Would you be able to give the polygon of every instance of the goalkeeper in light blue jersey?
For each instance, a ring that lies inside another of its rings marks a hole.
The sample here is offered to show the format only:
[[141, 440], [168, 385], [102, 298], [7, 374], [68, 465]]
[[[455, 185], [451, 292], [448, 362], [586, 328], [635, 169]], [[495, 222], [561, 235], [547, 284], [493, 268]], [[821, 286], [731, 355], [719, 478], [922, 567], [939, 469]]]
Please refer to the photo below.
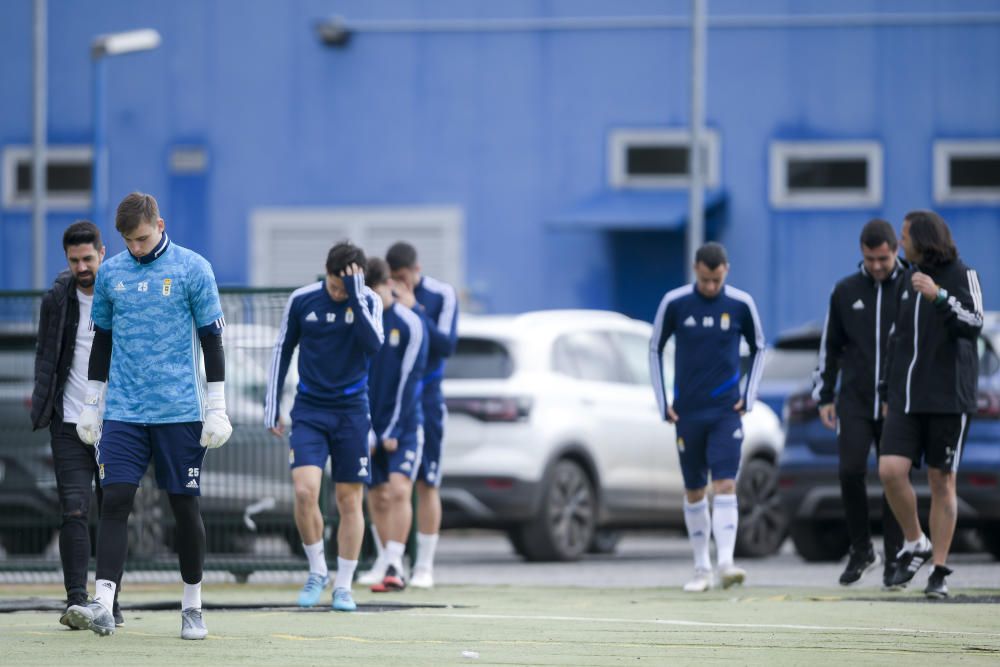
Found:
[[[201, 584], [206, 544], [199, 504], [201, 471], [206, 449], [222, 446], [233, 432], [225, 411], [224, 382], [225, 363], [221, 337], [224, 321], [215, 279], [210, 264], [198, 254], [174, 244], [166, 235], [155, 198], [144, 193], [131, 193], [118, 205], [115, 223], [128, 248], [105, 262], [97, 279], [91, 316], [95, 332], [88, 370], [88, 391], [76, 430], [83, 442], [94, 445], [103, 495], [98, 537], [95, 602], [71, 607], [67, 612], [71, 626], [107, 636], [116, 629], [110, 611], [127, 553], [127, 522], [138, 486], [153, 459], [159, 488], [167, 492], [176, 523], [176, 542], [183, 585], [181, 637], [201, 640], [208, 634], [201, 613]], [[199, 374], [200, 352], [204, 353], [207, 387], [203, 387]], [[102, 423], [99, 398], [107, 390]]]

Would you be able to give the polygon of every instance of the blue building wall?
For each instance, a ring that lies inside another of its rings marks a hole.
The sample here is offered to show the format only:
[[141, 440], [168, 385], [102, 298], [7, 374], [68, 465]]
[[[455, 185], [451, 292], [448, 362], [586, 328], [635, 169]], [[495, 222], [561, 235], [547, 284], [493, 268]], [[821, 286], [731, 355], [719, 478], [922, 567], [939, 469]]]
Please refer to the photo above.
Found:
[[[98, 3], [49, 0], [49, 142], [89, 144], [92, 126], [89, 43], [99, 33], [154, 27], [164, 36], [159, 50], [108, 60], [111, 203], [135, 189], [156, 194], [174, 239], [208, 256], [222, 284], [244, 284], [249, 280], [247, 224], [251, 211], [266, 206], [459, 204], [465, 211], [465, 282], [475, 303], [496, 313], [551, 307], [623, 308], [622, 291], [636, 285], [627, 310], [651, 319], [659, 294], [683, 278], [683, 233], [666, 229], [653, 237], [552, 223], [566, 211], [607, 190], [607, 136], [616, 128], [684, 127], [689, 111], [689, 35], [685, 28], [526, 31], [356, 32], [347, 48], [330, 49], [314, 38], [314, 21], [337, 14], [351, 21], [390, 19], [685, 16], [690, 3], [634, 0], [489, 1], [179, 0], [172, 2], [108, 0]], [[769, 333], [822, 316], [829, 288], [857, 264], [857, 232], [868, 217], [883, 216], [897, 225], [907, 210], [932, 206], [932, 142], [939, 138], [1000, 138], [1000, 21], [945, 23], [956, 12], [1000, 12], [1000, 1], [851, 0], [836, 3], [837, 14], [883, 17], [889, 12], [937, 13], [942, 24], [882, 25], [860, 19], [857, 27], [728, 27], [709, 30], [707, 122], [721, 138], [721, 185], [727, 201], [719, 237], [731, 250], [731, 282], [755, 294]], [[772, 140], [875, 139], [884, 147], [884, 204], [872, 209], [774, 210], [768, 200], [768, 156]], [[31, 0], [10, 0], [0, 5], [0, 145], [31, 143]], [[962, 255], [980, 272], [987, 308], [1000, 309], [1000, 209], [996, 206], [937, 207], [951, 224]], [[0, 209], [0, 289], [30, 285], [30, 211]], [[828, 1], [711, 1], [711, 16], [814, 16], [833, 12]], [[199, 177], [180, 177], [166, 168], [172, 146], [203, 145], [209, 156], [209, 170]], [[89, 211], [50, 212], [48, 272], [54, 275], [64, 260], [57, 240], [65, 225]], [[663, 248], [663, 263], [640, 252], [629, 262], [634, 245]], [[123, 248], [119, 239], [108, 238], [111, 251]], [[113, 222], [100, 224], [113, 237]]]

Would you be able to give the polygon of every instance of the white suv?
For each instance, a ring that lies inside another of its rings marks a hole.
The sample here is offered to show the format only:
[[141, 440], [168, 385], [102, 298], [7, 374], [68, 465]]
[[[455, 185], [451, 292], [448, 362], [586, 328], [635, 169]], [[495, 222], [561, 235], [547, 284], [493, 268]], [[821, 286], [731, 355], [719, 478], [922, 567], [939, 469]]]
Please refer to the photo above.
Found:
[[[573, 560], [587, 551], [613, 550], [618, 527], [683, 527], [683, 483], [677, 457], [674, 426], [660, 419], [649, 376], [648, 353], [652, 326], [616, 313], [597, 311], [542, 311], [513, 316], [466, 316], [460, 319], [458, 349], [448, 362], [443, 390], [448, 408], [441, 492], [445, 527], [488, 527], [506, 530], [516, 550], [529, 560]], [[779, 420], [771, 409], [759, 402], [744, 418], [743, 466], [738, 485], [741, 515], [738, 550], [743, 556], [760, 556], [775, 552], [786, 533], [777, 496], [775, 465], [784, 442]], [[672, 386], [672, 351], [666, 351], [666, 385]]]

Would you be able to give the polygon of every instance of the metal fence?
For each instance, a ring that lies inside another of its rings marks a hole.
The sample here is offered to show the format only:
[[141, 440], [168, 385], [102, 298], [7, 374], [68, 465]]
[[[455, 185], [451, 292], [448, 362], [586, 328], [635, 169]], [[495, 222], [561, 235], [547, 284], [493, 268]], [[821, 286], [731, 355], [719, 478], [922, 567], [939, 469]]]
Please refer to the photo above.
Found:
[[[290, 289], [223, 289], [220, 294], [227, 323], [225, 334], [227, 407], [235, 431], [226, 446], [207, 453], [203, 469], [201, 505], [206, 528], [208, 549], [207, 567], [228, 570], [242, 578], [255, 570], [302, 567], [301, 545], [292, 515], [293, 492], [288, 469], [287, 441], [275, 437], [263, 427], [263, 407], [271, 355], [281, 317]], [[31, 431], [30, 414], [34, 359], [41, 292], [0, 292], [0, 548], [0, 570], [58, 570], [58, 534], [60, 512], [48, 430]], [[167, 498], [157, 489], [151, 469], [139, 488], [129, 526], [129, 569], [175, 569], [174, 525]], [[285, 387], [282, 409], [287, 423], [297, 377], [293, 362]], [[328, 554], [336, 554], [335, 533], [336, 516], [328, 516]], [[336, 512], [325, 491], [320, 498], [324, 515]], [[97, 512], [91, 511], [92, 535], [96, 535]]]

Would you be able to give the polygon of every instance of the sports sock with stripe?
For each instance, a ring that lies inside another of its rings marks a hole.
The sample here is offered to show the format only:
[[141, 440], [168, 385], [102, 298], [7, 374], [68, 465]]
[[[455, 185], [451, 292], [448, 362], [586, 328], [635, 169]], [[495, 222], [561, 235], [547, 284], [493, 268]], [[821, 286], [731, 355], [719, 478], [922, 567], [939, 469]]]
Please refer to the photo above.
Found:
[[328, 576], [328, 569], [325, 557], [324, 542], [321, 540], [317, 542], [309, 545], [303, 544], [304, 550], [309, 562], [309, 572], [323, 576]]
[[357, 560], [348, 560], [338, 556], [337, 563], [338, 565], [334, 585], [334, 589], [341, 588], [351, 590], [354, 573], [358, 562]]
[[735, 543], [738, 524], [738, 513], [737, 498], [735, 494], [718, 494], [714, 496], [712, 516], [712, 530], [716, 545], [718, 565], [722, 568], [733, 565]]
[[709, 543], [711, 528], [711, 522], [707, 499], [703, 499], [695, 503], [690, 503], [685, 497], [684, 504], [684, 518], [694, 557], [695, 568], [699, 570], [711, 570], [711, 563], [709, 549]]

